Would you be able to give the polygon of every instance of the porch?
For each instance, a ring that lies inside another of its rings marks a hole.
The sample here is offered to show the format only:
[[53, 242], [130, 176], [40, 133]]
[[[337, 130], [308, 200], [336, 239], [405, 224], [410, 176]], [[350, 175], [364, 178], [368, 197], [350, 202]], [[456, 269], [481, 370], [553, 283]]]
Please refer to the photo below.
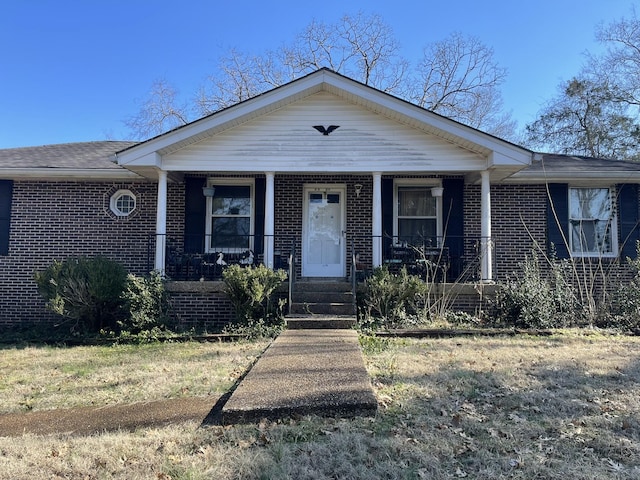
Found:
[[[165, 278], [174, 281], [220, 281], [225, 268], [231, 265], [250, 266], [265, 265], [264, 244], [273, 244], [273, 256], [271, 268], [287, 270], [294, 281], [315, 278], [305, 276], [301, 263], [302, 251], [304, 247], [302, 238], [290, 235], [265, 236], [247, 235], [230, 235], [215, 239], [210, 235], [152, 235], [148, 236], [147, 255], [147, 264], [150, 272], [157, 263], [157, 245], [165, 245], [163, 263]], [[375, 266], [372, 261], [372, 249], [378, 244], [382, 246], [382, 264], [395, 274], [403, 268], [430, 283], [471, 283], [482, 281], [483, 249], [485, 245], [496, 246], [481, 237], [468, 236], [440, 238], [410, 238], [394, 236], [346, 236], [344, 249], [346, 261], [344, 274], [334, 278], [343, 280], [352, 279], [356, 282], [361, 282], [370, 274]]]

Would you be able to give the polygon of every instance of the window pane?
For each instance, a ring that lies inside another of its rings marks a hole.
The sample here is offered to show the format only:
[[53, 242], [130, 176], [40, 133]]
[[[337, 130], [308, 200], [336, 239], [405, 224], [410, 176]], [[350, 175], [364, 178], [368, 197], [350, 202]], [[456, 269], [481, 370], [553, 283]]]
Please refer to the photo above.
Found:
[[250, 186], [221, 186], [215, 185], [215, 194], [213, 198], [213, 202], [212, 215], [251, 215], [251, 209]]
[[419, 245], [423, 243], [428, 244], [437, 244], [436, 219], [398, 219], [398, 231], [399, 241]]
[[218, 217], [212, 219], [212, 227], [211, 246], [213, 249], [228, 248], [249, 248], [250, 232], [250, 219], [245, 217]]
[[608, 188], [571, 188], [569, 192], [570, 208], [570, 237], [572, 253], [587, 254], [613, 253], [613, 248], [611, 223], [612, 221], [612, 210], [610, 193]]
[[575, 220], [584, 219], [597, 219], [606, 220], [610, 219], [611, 215], [610, 197], [608, 188], [572, 188], [570, 191], [570, 217]]
[[425, 216], [436, 217], [436, 199], [430, 195], [430, 190], [426, 188], [406, 187], [400, 187], [398, 190], [398, 216]]

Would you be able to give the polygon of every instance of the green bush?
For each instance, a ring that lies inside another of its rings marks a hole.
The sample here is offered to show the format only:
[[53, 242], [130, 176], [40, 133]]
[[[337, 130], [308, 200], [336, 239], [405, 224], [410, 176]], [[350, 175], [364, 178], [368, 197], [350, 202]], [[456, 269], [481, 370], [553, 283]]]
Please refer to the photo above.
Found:
[[420, 277], [408, 274], [406, 268], [402, 268], [398, 274], [391, 273], [386, 266], [375, 268], [370, 277], [365, 280], [362, 303], [365, 311], [364, 317], [360, 321], [360, 326], [365, 329], [388, 328], [397, 328], [406, 326], [414, 321], [429, 290], [429, 286]]
[[76, 333], [98, 332], [104, 329], [113, 330], [126, 315], [121, 296], [124, 289], [127, 273], [123, 266], [116, 262], [103, 257], [72, 257], [61, 262], [56, 260], [46, 270], [35, 273], [35, 278], [39, 291], [46, 301], [48, 309], [74, 322], [70, 328]]
[[520, 328], [559, 328], [580, 323], [583, 313], [583, 309], [577, 299], [571, 282], [572, 272], [569, 264], [564, 261], [552, 261], [549, 275], [543, 275], [537, 255], [534, 251], [520, 264], [522, 271], [520, 275], [501, 285], [496, 294], [495, 307], [495, 318], [498, 326], [510, 326]]
[[284, 270], [273, 270], [263, 265], [245, 267], [238, 265], [230, 265], [223, 271], [224, 291], [233, 305], [235, 313], [237, 326], [250, 326], [259, 321], [260, 328], [284, 323], [283, 322], [282, 310], [283, 302], [273, 302], [276, 290], [288, 276]]
[[138, 276], [131, 274], [127, 275], [125, 286], [122, 296], [128, 316], [119, 322], [121, 330], [133, 334], [166, 328], [170, 322], [169, 301], [164, 282], [159, 273], [154, 271], [148, 276]]

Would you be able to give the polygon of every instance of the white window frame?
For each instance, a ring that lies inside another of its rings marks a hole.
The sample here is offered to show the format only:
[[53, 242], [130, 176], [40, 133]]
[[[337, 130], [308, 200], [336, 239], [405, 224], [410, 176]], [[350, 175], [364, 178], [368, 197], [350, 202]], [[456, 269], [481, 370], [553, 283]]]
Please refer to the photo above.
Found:
[[[440, 179], [416, 178], [398, 178], [394, 179], [393, 198], [393, 234], [394, 242], [398, 240], [399, 232], [398, 226], [399, 220], [399, 199], [398, 190], [402, 187], [424, 187], [430, 195], [430, 189], [435, 187], [442, 188], [442, 183]], [[442, 200], [442, 196], [438, 197], [434, 197], [436, 200], [436, 228], [437, 246], [440, 247], [443, 241]]]
[[[131, 215], [135, 212], [138, 207], [137, 202], [138, 204], [137, 196], [131, 190], [127, 189], [119, 189], [112, 194], [110, 198], [110, 209], [115, 216], [120, 217], [127, 217]], [[130, 211], [126, 212], [122, 211], [118, 206], [118, 201], [124, 196], [129, 196], [133, 199], [134, 203], [133, 207]]]
[[[255, 180], [247, 178], [207, 178], [207, 187], [228, 186], [244, 186], [250, 188], [250, 199], [251, 203], [249, 219], [250, 223], [249, 244], [249, 249], [254, 250], [255, 220]], [[246, 251], [246, 248], [236, 248], [216, 247], [211, 245], [213, 214], [213, 197], [206, 197], [206, 215], [205, 238], [205, 253], [211, 253], [223, 251], [225, 253], [240, 253]]]
[[[567, 203], [568, 207], [568, 244], [571, 257], [580, 258], [613, 258], [617, 257], [619, 253], [618, 238], [618, 211], [616, 197], [616, 190], [615, 186], [607, 185], [581, 185], [568, 185], [567, 195], [568, 195]], [[575, 251], [573, 245], [572, 222], [586, 219], [574, 219], [571, 217], [572, 207], [572, 196], [571, 191], [576, 189], [607, 189], [609, 192], [609, 197], [611, 213], [610, 221], [611, 241], [611, 252], [587, 252]]]

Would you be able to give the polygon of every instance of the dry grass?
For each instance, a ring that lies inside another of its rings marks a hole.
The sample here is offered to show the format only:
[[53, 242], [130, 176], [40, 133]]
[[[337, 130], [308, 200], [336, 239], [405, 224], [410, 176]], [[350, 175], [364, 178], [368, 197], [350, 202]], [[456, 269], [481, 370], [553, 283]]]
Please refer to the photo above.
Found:
[[[337, 479], [406, 478], [633, 479], [640, 478], [640, 338], [562, 336], [547, 338], [495, 338], [423, 340], [365, 340], [366, 359], [381, 409], [375, 418], [344, 419], [309, 417], [241, 426], [199, 428], [196, 423], [85, 437], [64, 436], [0, 438], [0, 478], [25, 478], [228, 479]], [[154, 347], [167, 349], [156, 360], [187, 364], [183, 374], [200, 369], [194, 366], [204, 357], [210, 366], [227, 355], [211, 356], [217, 345], [208, 352], [186, 355], [170, 353], [176, 346]], [[35, 350], [29, 355], [32, 365], [47, 365], [46, 351]], [[2, 372], [11, 356], [23, 356], [23, 351], [2, 352]], [[187, 383], [177, 373], [175, 390]]]
[[144, 345], [121, 345], [101, 347], [33, 347], [0, 349], [0, 413], [93, 405], [100, 406], [118, 403], [130, 403], [188, 396], [202, 396], [225, 393], [265, 347], [268, 343], [219, 343], [209, 344], [192, 342], [188, 343], [156, 343]]

